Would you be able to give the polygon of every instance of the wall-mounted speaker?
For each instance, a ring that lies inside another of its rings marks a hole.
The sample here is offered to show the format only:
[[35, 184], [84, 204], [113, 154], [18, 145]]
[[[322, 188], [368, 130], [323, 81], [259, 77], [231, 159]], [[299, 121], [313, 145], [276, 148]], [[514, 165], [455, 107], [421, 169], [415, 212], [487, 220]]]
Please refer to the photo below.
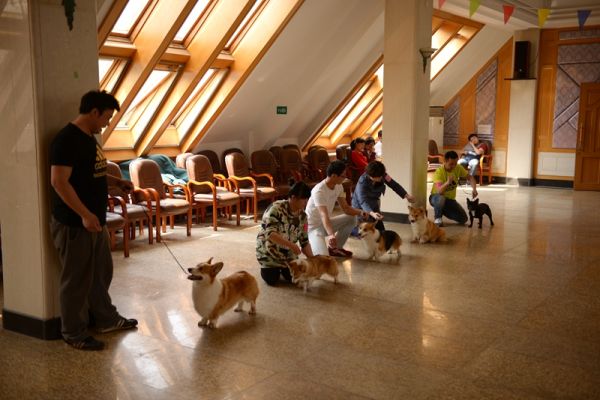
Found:
[[529, 79], [529, 67], [530, 61], [529, 57], [530, 53], [530, 41], [516, 41], [515, 44], [514, 67], [513, 74], [513, 79]]

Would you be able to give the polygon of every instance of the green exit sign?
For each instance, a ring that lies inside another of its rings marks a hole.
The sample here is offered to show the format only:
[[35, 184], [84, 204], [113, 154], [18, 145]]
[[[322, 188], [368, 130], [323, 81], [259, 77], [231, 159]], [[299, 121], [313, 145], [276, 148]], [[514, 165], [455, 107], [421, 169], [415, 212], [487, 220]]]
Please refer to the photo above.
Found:
[[276, 113], [279, 114], [287, 114], [287, 106], [277, 106], [276, 109]]

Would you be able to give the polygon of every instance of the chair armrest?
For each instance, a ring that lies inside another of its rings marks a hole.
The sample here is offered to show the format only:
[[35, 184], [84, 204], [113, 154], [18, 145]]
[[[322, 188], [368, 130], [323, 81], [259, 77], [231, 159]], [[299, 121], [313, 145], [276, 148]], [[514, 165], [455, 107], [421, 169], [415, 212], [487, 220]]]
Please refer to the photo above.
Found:
[[108, 203], [109, 211], [111, 212], [115, 212], [114, 209], [115, 203], [119, 203], [120, 206], [122, 211], [116, 214], [118, 214], [122, 215], [124, 219], [127, 219], [127, 209], [125, 201], [122, 197], [118, 196], [116, 196], [108, 195]]
[[158, 204], [160, 201], [160, 196], [157, 190], [153, 188], [147, 188], [143, 189], [146, 190], [152, 200], [150, 201], [154, 201]]
[[249, 181], [252, 183], [254, 191], [258, 190], [257, 189], [257, 184], [255, 179], [251, 177], [230, 176], [229, 179], [234, 185], [236, 189], [236, 191], [239, 195], [240, 190], [238, 181]]
[[187, 187], [189, 195], [189, 199], [190, 203], [194, 201], [194, 195], [193, 186], [206, 186], [210, 187], [213, 195], [213, 198], [216, 197], [216, 189], [214, 183], [209, 181], [197, 181], [191, 180], [187, 182]]
[[252, 177], [257, 178], [268, 178], [270, 185], [270, 187], [274, 187], [274, 180], [271, 174], [265, 173], [258, 173], [260, 174], [251, 173]]
[[174, 198], [174, 189], [178, 187], [182, 189], [183, 190], [186, 197], [187, 198], [189, 199], [189, 195], [188, 188], [186, 185], [180, 184], [166, 184], [165, 182], [165, 185], [168, 189], [170, 198]]
[[483, 167], [484, 162], [485, 162], [490, 165], [492, 164], [493, 159], [493, 155], [489, 154], [485, 154], [483, 155], [482, 155], [479, 161], [480, 168], [481, 167]]
[[437, 154], [435, 155], [428, 155], [428, 162], [440, 163], [440, 164], [444, 163], [444, 156], [442, 155]]

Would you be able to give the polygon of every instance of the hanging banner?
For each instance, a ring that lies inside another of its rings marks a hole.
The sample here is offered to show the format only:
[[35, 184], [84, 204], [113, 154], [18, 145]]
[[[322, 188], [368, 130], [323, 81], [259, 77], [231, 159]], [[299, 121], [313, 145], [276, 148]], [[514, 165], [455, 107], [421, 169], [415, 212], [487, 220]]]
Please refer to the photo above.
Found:
[[479, 7], [480, 3], [480, 0], [470, 0], [469, 13], [470, 11], [469, 17], [471, 18], [475, 12], [476, 12]]
[[506, 24], [512, 15], [514, 11], [515, 7], [511, 5], [503, 5], [504, 17], [504, 24]]
[[585, 23], [591, 13], [591, 10], [578, 10], [577, 12], [578, 16], [579, 26], [580, 29], [583, 29]]
[[441, 9], [445, 2], [445, 0], [438, 0], [438, 9]]
[[538, 9], [538, 25], [541, 29], [542, 28], [546, 21], [549, 15], [551, 10], [546, 8], [540, 8], [542, 9]]

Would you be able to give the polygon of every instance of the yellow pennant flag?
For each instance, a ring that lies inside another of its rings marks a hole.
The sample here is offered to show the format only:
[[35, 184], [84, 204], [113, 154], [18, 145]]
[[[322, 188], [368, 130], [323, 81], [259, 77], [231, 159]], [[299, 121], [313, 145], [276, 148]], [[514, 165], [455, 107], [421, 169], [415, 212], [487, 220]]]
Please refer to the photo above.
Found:
[[541, 29], [542, 28], [546, 21], [551, 11], [550, 9], [546, 8], [540, 8], [542, 9], [538, 9], [538, 25]]
[[480, 0], [470, 0], [469, 13], [470, 13], [469, 15], [470, 19], [475, 12], [476, 12], [480, 5]]

